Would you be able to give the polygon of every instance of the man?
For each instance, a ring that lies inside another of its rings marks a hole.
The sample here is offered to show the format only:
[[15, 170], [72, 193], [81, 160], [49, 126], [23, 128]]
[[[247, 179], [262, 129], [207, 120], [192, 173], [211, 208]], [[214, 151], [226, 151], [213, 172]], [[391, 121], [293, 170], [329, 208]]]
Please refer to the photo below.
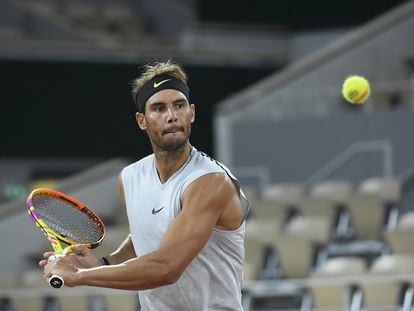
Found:
[[138, 290], [142, 310], [241, 310], [241, 287], [244, 258], [244, 222], [249, 208], [237, 181], [224, 166], [193, 147], [189, 141], [192, 123], [195, 119], [195, 106], [189, 102], [189, 92], [186, 73], [180, 66], [169, 61], [147, 65], [144, 72], [133, 83], [133, 97], [137, 109], [136, 118], [139, 127], [147, 133], [153, 150], [152, 154], [124, 168], [119, 177], [119, 187], [120, 197], [126, 204], [130, 230], [130, 234], [117, 250], [101, 260], [95, 257], [88, 249], [78, 246], [68, 256], [47, 262], [52, 253], [47, 251], [39, 264], [44, 268], [46, 279], [53, 274], [61, 275], [67, 287], [83, 285], [132, 290]]

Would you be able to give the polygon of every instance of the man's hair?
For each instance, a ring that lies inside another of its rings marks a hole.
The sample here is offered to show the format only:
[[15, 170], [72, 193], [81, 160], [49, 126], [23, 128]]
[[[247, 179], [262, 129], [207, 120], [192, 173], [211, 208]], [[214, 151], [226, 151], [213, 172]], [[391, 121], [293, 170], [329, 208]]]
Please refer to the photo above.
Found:
[[188, 77], [182, 66], [169, 60], [168, 61], [151, 63], [143, 66], [143, 70], [139, 77], [138, 77], [131, 82], [132, 88], [132, 95], [135, 107], [139, 109], [137, 101], [137, 95], [138, 93], [144, 85], [155, 77], [161, 75], [168, 75], [176, 78], [180, 80], [187, 85]]

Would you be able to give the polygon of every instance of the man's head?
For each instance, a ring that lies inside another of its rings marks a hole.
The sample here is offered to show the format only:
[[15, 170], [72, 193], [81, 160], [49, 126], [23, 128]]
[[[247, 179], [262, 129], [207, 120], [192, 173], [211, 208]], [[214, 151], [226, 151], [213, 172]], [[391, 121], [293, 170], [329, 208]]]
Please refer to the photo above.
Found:
[[188, 142], [191, 131], [191, 125], [194, 121], [195, 117], [195, 107], [189, 103], [189, 98], [187, 83], [187, 77], [184, 71], [179, 65], [169, 62], [147, 65], [142, 75], [133, 82], [133, 91], [134, 101], [137, 108], [136, 119], [139, 126], [142, 130], [146, 131], [148, 135], [154, 150], [174, 151], [185, 146]]
[[141, 75], [132, 82], [132, 94], [135, 106], [138, 112], [145, 114], [147, 100], [155, 93], [164, 89], [171, 88], [181, 91], [187, 98], [189, 101], [189, 90], [187, 84], [188, 77], [184, 70], [181, 66], [170, 61], [160, 62], [146, 65]]

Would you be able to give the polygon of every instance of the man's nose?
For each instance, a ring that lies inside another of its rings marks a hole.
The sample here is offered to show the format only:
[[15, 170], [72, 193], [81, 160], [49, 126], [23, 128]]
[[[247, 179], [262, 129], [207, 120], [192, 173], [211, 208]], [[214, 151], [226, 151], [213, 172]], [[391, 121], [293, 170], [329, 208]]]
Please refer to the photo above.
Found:
[[171, 121], [176, 121], [177, 119], [177, 115], [176, 111], [172, 108], [168, 108], [167, 112], [168, 120]]

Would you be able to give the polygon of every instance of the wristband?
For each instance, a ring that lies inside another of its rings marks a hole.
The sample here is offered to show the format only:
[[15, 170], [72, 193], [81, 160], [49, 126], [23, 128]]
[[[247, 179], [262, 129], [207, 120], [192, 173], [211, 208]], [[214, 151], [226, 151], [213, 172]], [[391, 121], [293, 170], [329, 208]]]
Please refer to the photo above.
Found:
[[103, 265], [110, 265], [109, 261], [108, 261], [107, 257], [106, 257], [102, 256], [104, 257], [100, 257], [101, 261], [102, 261]]

